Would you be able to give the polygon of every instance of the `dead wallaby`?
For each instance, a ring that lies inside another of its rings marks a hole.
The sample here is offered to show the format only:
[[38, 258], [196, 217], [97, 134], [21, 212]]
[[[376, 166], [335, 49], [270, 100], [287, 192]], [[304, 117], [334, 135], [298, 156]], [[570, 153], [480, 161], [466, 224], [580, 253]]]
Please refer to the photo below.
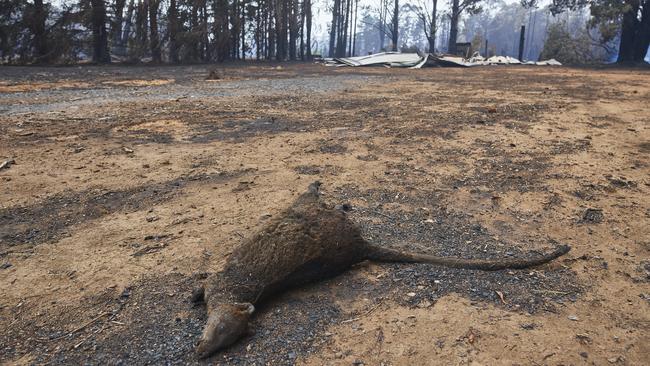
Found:
[[253, 304], [286, 289], [340, 274], [355, 264], [366, 260], [386, 262], [419, 262], [458, 268], [485, 270], [517, 269], [530, 267], [548, 262], [568, 252], [571, 248], [565, 245], [557, 247], [553, 252], [530, 259], [502, 259], [490, 260], [451, 258], [404, 252], [397, 250], [378, 247], [365, 241], [362, 237], [359, 228], [348, 218], [343, 210], [327, 207], [319, 198], [319, 181], [310, 185], [308, 191], [300, 196], [291, 207], [272, 220], [259, 232], [247, 240], [232, 253], [223, 271], [209, 277], [203, 290], [194, 295], [194, 301], [205, 299], [209, 316], [196, 350], [200, 357], [206, 357], [223, 348], [232, 344], [248, 332], [248, 321], [255, 309]]

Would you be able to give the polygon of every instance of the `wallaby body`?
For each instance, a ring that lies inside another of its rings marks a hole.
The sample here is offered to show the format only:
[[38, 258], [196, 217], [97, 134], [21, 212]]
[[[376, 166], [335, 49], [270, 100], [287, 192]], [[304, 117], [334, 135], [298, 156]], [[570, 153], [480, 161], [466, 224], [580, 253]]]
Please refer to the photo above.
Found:
[[254, 310], [253, 304], [267, 297], [287, 289], [340, 274], [355, 264], [367, 260], [390, 262], [424, 262], [458, 268], [491, 270], [524, 268], [548, 262], [568, 252], [570, 248], [566, 246], [558, 247], [554, 252], [531, 259], [487, 260], [472, 260], [431, 256], [381, 248], [369, 243], [362, 238], [359, 228], [349, 220], [342, 210], [327, 207], [319, 198], [319, 183], [315, 182], [284, 212], [272, 220], [259, 232], [247, 240], [232, 253], [223, 271], [209, 277], [206, 283], [204, 295], [209, 318], [197, 348], [198, 355], [205, 358], [219, 349], [229, 346], [246, 333], [249, 318]]

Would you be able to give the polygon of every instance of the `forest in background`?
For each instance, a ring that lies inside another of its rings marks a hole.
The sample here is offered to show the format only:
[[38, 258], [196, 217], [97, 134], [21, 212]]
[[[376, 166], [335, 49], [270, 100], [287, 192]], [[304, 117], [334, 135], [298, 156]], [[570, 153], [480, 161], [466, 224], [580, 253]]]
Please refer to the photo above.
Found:
[[3, 64], [62, 64], [89, 61], [100, 63], [118, 62], [199, 63], [249, 59], [286, 61], [293, 60], [310, 60], [315, 55], [338, 57], [367, 54], [382, 51], [455, 52], [458, 41], [471, 42], [473, 49], [489, 56], [494, 54], [516, 56], [521, 25], [525, 26], [524, 60], [554, 58], [569, 64], [617, 61], [622, 62], [642, 62], [646, 56], [650, 40], [650, 0], [521, 0], [516, 2], [500, 0], [328, 0], [76, 0], [72, 1], [18, 0], [0, 0], [0, 59]]

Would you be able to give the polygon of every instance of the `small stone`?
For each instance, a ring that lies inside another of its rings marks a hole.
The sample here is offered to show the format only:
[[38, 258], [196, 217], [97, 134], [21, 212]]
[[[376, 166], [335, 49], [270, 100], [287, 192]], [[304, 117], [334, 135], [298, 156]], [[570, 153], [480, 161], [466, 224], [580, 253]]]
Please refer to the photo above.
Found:
[[586, 352], [582, 352], [581, 351], [580, 356], [584, 358], [588, 358], [588, 353]]
[[407, 296], [410, 297], [415, 297], [416, 295], [416, 293], [414, 292], [411, 292], [407, 293]]
[[428, 308], [432, 306], [432, 304], [431, 302], [427, 300], [423, 300], [417, 304], [417, 307], [422, 308]]
[[7, 262], [6, 262], [1, 265], [0, 264], [0, 269], [4, 270], [5, 269], [9, 268], [13, 265], [11, 263]]
[[335, 356], [335, 358], [339, 359], [343, 358], [343, 353], [341, 352], [336, 352], [334, 356]]
[[288, 358], [292, 360], [296, 358], [297, 356], [295, 352], [289, 352], [288, 354]]
[[522, 329], [531, 330], [535, 329], [536, 325], [537, 324], [531, 323], [523, 323], [525, 324], [520, 324], [520, 325]]
[[570, 315], [569, 314], [568, 319], [572, 321], [577, 321], [579, 320], [577, 316], [575, 315]]
[[8, 169], [12, 164], [15, 164], [15, 160], [13, 159], [9, 159], [0, 163], [0, 170], [4, 169]]
[[352, 210], [352, 205], [349, 203], [344, 203], [340, 205], [336, 205], [335, 208], [336, 209], [341, 211], [348, 212]]
[[604, 218], [603, 209], [587, 208], [583, 213], [582, 217], [581, 222], [591, 224], [597, 224], [602, 222]]

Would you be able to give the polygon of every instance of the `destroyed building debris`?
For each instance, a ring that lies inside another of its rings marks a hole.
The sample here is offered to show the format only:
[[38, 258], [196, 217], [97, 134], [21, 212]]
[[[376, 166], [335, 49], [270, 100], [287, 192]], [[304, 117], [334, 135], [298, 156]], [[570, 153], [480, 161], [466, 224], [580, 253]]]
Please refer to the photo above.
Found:
[[522, 62], [514, 57], [506, 56], [493, 56], [486, 59], [476, 52], [470, 59], [459, 56], [441, 54], [427, 54], [421, 55], [417, 53], [384, 52], [370, 55], [339, 58], [325, 58], [321, 61], [327, 66], [331, 66], [336, 67], [349, 66], [357, 67], [362, 66], [378, 66], [391, 67], [412, 68], [416, 69], [424, 67], [467, 67], [497, 65], [526, 65], [549, 66], [561, 66], [562, 64], [554, 59], [535, 62], [531, 61]]

